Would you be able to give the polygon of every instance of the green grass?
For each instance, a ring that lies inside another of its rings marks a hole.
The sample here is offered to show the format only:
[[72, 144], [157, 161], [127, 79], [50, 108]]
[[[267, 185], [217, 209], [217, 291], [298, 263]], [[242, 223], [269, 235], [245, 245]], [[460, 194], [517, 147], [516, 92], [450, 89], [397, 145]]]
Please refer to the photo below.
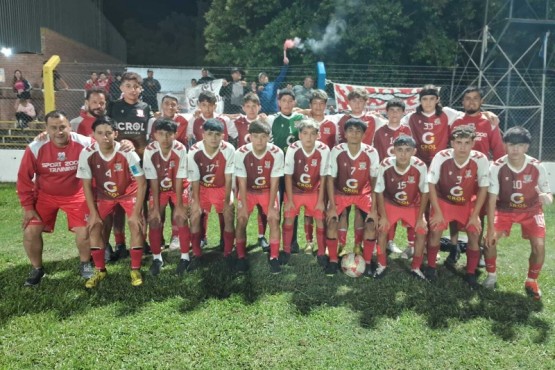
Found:
[[[227, 274], [220, 254], [215, 251], [208, 253], [205, 267], [182, 278], [172, 274], [179, 254], [165, 252], [166, 266], [158, 279], [148, 275], [149, 257], [144, 260], [145, 285], [137, 289], [130, 286], [128, 260], [108, 265], [109, 276], [95, 291], [87, 291], [77, 273], [78, 258], [72, 235], [66, 231], [65, 217], [59, 216], [56, 233], [45, 236], [45, 265], [48, 275], [38, 288], [24, 288], [22, 284], [28, 274], [29, 266], [22, 246], [21, 213], [13, 185], [0, 184], [0, 368], [93, 368], [300, 369], [344, 369], [542, 368], [555, 369], [555, 342], [552, 336], [555, 319], [555, 272], [551, 250], [555, 217], [553, 207], [547, 210], [547, 258], [540, 280], [544, 296], [541, 302], [534, 302], [524, 294], [523, 283], [527, 269], [529, 247], [516, 227], [511, 238], [503, 240], [498, 259], [499, 287], [496, 291], [470, 291], [457, 276], [440, 267], [440, 281], [432, 285], [413, 280], [408, 276], [409, 263], [394, 257], [390, 259], [390, 271], [383, 280], [353, 279], [341, 275], [331, 278], [324, 276], [313, 257], [302, 254], [294, 256], [281, 275], [270, 275], [265, 255], [257, 248], [250, 248], [250, 273], [242, 277]], [[249, 229], [249, 241], [255, 242], [256, 225], [254, 214]], [[218, 234], [210, 233], [210, 245], [216, 245]], [[397, 243], [404, 246], [404, 233], [398, 232]], [[210, 230], [217, 230], [215, 218], [211, 218]]]

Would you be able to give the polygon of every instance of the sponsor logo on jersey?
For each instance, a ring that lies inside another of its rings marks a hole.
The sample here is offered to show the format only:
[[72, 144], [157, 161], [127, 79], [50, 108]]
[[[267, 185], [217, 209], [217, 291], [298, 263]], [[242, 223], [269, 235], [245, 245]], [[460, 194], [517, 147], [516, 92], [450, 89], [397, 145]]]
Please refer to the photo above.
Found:
[[140, 118], [144, 117], [144, 111], [141, 109], [137, 109], [136, 112], [136, 116], [138, 117], [142, 117]]
[[408, 178], [407, 182], [410, 184], [414, 184], [415, 182], [415, 177], [413, 176], [408, 176]]
[[139, 166], [135, 164], [136, 165], [132, 165], [130, 168], [133, 175], [136, 176], [141, 174], [141, 171], [140, 166]]
[[117, 172], [118, 172], [123, 170], [122, 167], [121, 163], [116, 163], [114, 166], [114, 171]]
[[66, 155], [65, 152], [61, 152], [57, 153], [57, 160], [60, 161], [64, 161], [66, 159]]
[[267, 169], [270, 169], [271, 167], [271, 161], [265, 161], [264, 167]]
[[470, 178], [474, 177], [472, 175], [472, 170], [468, 169], [470, 170], [466, 170], [465, 173], [465, 178]]
[[528, 184], [526, 183], [531, 183], [532, 181], [532, 175], [524, 175], [523, 178], [523, 183]]

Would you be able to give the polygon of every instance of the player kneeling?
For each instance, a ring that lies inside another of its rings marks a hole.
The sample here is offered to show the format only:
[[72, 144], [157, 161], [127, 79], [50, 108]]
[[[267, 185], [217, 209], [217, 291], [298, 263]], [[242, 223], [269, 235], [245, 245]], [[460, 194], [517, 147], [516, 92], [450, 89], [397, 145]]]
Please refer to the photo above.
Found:
[[235, 151], [235, 169], [238, 185], [237, 220], [236, 230], [237, 268], [239, 272], [246, 272], [248, 268], [246, 260], [246, 229], [249, 217], [257, 204], [267, 216], [268, 223], [270, 227], [270, 269], [273, 274], [281, 272], [280, 262], [278, 261], [280, 241], [279, 222], [280, 214], [277, 196], [280, 177], [284, 176], [284, 156], [282, 150], [274, 144], [269, 143], [271, 129], [267, 124], [259, 120], [254, 120], [249, 127], [251, 143], [243, 146]]
[[284, 205], [285, 220], [283, 226], [283, 241], [284, 257], [281, 264], [286, 264], [290, 256], [294, 219], [299, 213], [301, 207], [305, 207], [305, 216], [313, 217], [316, 221], [318, 250], [317, 255], [318, 262], [323, 266], [327, 260], [325, 254], [325, 240], [323, 218], [325, 186], [325, 178], [328, 168], [329, 147], [318, 140], [319, 124], [312, 119], [306, 119], [299, 122], [297, 126], [300, 140], [290, 145], [285, 156], [285, 187], [286, 191]]
[[[140, 165], [140, 159], [136, 152], [123, 152], [120, 143], [116, 142], [117, 135], [116, 122], [107, 117], [100, 117], [92, 124], [93, 136], [96, 142], [82, 151], [79, 158], [79, 167], [77, 173], [77, 177], [82, 179], [85, 195], [90, 213], [88, 221], [88, 225], [90, 236], [91, 253], [96, 269], [94, 275], [84, 284], [88, 288], [95, 288], [106, 276], [103, 234], [103, 221], [114, 209], [119, 204], [125, 211], [128, 217], [128, 224], [131, 236], [131, 285], [140, 286], [143, 282], [140, 271], [144, 240], [143, 233], [144, 222], [142, 212], [142, 207], [146, 191], [146, 182], [143, 170]], [[92, 179], [95, 183], [96, 194], [93, 194]]]
[[494, 289], [496, 282], [496, 261], [498, 240], [502, 237], [510, 235], [510, 231], [513, 223], [521, 224], [522, 238], [530, 240], [531, 250], [528, 273], [525, 283], [525, 291], [536, 300], [541, 299], [541, 291], [537, 282], [538, 277], [543, 265], [545, 256], [545, 225], [542, 204], [551, 204], [553, 200], [545, 168], [538, 160], [526, 154], [531, 142], [531, 137], [529, 131], [521, 127], [512, 127], [503, 136], [507, 154], [499, 159], [490, 166], [490, 183], [489, 187], [487, 244], [485, 251], [485, 259], [488, 276], [483, 283], [484, 287]]
[[[388, 242], [388, 234], [398, 221], [402, 221], [410, 227], [414, 228], [416, 233], [415, 244], [415, 250], [411, 266], [411, 273], [415, 278], [426, 279], [420, 268], [422, 262], [427, 230], [427, 225], [424, 215], [428, 202], [427, 169], [425, 163], [413, 156], [416, 152], [416, 142], [411, 136], [401, 135], [394, 140], [393, 147], [394, 157], [390, 157], [383, 160], [380, 166], [375, 190], [380, 218], [378, 243], [382, 251]], [[380, 264], [385, 267], [386, 260], [385, 256], [381, 258]]]
[[[181, 197], [181, 203], [188, 204], [188, 184], [182, 185], [186, 182], [187, 164], [187, 154], [185, 146], [176, 139], [177, 123], [169, 119], [157, 119], [153, 124], [153, 135], [156, 140], [146, 147], [144, 154], [143, 164], [145, 175], [150, 184], [150, 193], [148, 217], [150, 247], [153, 255], [153, 260], [149, 271], [155, 276], [159, 274], [164, 263], [161, 252], [163, 228], [163, 219], [168, 203], [174, 209], [177, 204], [177, 197]], [[182, 259], [188, 260], [190, 239], [190, 235], [186, 213], [181, 217], [174, 217], [173, 224], [177, 228]], [[176, 183], [182, 182], [178, 193]]]
[[374, 272], [370, 267], [371, 260], [376, 241], [377, 210], [376, 212], [375, 194], [372, 190], [375, 184], [379, 163], [379, 158], [377, 152], [372, 146], [362, 143], [362, 139], [367, 128], [366, 123], [360, 119], [352, 118], [346, 122], [344, 127], [346, 142], [336, 146], [331, 150], [328, 177], [327, 190], [329, 201], [327, 213], [327, 238], [326, 243], [329, 255], [329, 262], [325, 269], [326, 275], [335, 275], [338, 271], [338, 216], [348, 207], [354, 205], [364, 221], [363, 244], [363, 254], [366, 264], [365, 276], [381, 277], [386, 267], [380, 264]]

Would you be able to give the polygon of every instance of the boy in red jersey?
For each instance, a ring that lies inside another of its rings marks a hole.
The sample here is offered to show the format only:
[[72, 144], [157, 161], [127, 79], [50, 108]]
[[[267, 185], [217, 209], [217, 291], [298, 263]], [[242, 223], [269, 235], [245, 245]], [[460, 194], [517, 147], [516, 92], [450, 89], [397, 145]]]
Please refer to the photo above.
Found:
[[[428, 205], [428, 193], [427, 170], [426, 165], [414, 155], [416, 151], [416, 143], [412, 137], [400, 134], [393, 142], [393, 157], [389, 156], [382, 161], [380, 166], [375, 190], [377, 198], [378, 210], [380, 216], [379, 223], [379, 230], [378, 245], [382, 246], [387, 243], [388, 233], [395, 226], [398, 221], [403, 221], [416, 231], [415, 244], [415, 251], [411, 268], [411, 274], [420, 279], [426, 279], [420, 268], [423, 256], [427, 231], [427, 223], [424, 216], [425, 211]], [[379, 263], [374, 276], [380, 277], [385, 272], [386, 262], [385, 254], [378, 255]], [[371, 250], [365, 257], [368, 262], [371, 258]]]
[[318, 249], [317, 256], [318, 262], [324, 267], [326, 258], [325, 253], [325, 240], [323, 218], [325, 186], [328, 167], [329, 147], [317, 140], [319, 128], [318, 123], [312, 119], [306, 119], [299, 122], [297, 126], [300, 140], [290, 145], [285, 155], [285, 188], [286, 192], [284, 202], [283, 244], [284, 256], [281, 263], [286, 264], [290, 256], [294, 219], [299, 213], [301, 207], [305, 206], [305, 217], [312, 217], [316, 220]]
[[232, 177], [235, 165], [235, 151], [232, 145], [223, 140], [224, 126], [220, 120], [212, 118], [204, 122], [202, 129], [203, 140], [193, 145], [188, 153], [188, 177], [191, 184], [191, 239], [194, 256], [193, 264], [187, 267], [191, 271], [199, 265], [202, 254], [201, 247], [201, 215], [207, 218], [213, 206], [219, 218], [220, 224], [220, 233], [223, 237], [224, 243], [224, 258], [230, 257], [233, 247], [234, 235], [234, 216], [232, 190]]
[[21, 205], [24, 210], [23, 226], [23, 244], [27, 255], [33, 267], [24, 286], [37, 286], [45, 274], [42, 262], [43, 241], [42, 232], [53, 232], [58, 210], [62, 210], [67, 213], [68, 228], [75, 233], [75, 240], [79, 253], [81, 276], [88, 279], [92, 276], [93, 270], [89, 262], [90, 258], [89, 241], [86, 228], [86, 219], [88, 212], [81, 182], [75, 176], [77, 171], [79, 155], [83, 149], [91, 144], [90, 138], [71, 132], [69, 123], [66, 116], [62, 111], [50, 111], [45, 117], [47, 140], [33, 141], [26, 149], [19, 167], [16, 188]]
[[[394, 140], [401, 135], [413, 136], [408, 126], [401, 124], [401, 120], [405, 113], [405, 104], [401, 99], [393, 98], [386, 103], [386, 108], [388, 123], [377, 129], [374, 138], [374, 143], [373, 145], [378, 152], [379, 157], [382, 161], [389, 157], [394, 156]], [[387, 249], [393, 253], [403, 253], [397, 246], [394, 241], [396, 228], [396, 224], [390, 228], [387, 243]], [[415, 236], [413, 228], [407, 228], [407, 238], [409, 244], [406, 253], [412, 255], [414, 244]], [[385, 246], [380, 244], [381, 247]]]
[[553, 200], [545, 168], [540, 162], [526, 154], [531, 142], [531, 137], [529, 131], [522, 127], [511, 127], [503, 136], [507, 154], [499, 159], [490, 166], [490, 183], [489, 187], [487, 244], [485, 251], [487, 277], [483, 283], [483, 287], [494, 289], [496, 282], [496, 267], [497, 247], [499, 239], [510, 235], [511, 228], [513, 223], [520, 223], [522, 231], [522, 237], [530, 241], [531, 249], [528, 273], [525, 283], [525, 291], [536, 300], [540, 300], [542, 295], [537, 280], [545, 259], [545, 223], [542, 205], [551, 204]]
[[306, 113], [319, 124], [319, 135], [318, 140], [327, 145], [330, 150], [336, 145], [338, 144], [339, 135], [338, 122], [341, 117], [340, 115], [325, 115], [326, 104], [328, 100], [328, 96], [324, 90], [314, 90], [309, 99], [310, 110]]
[[270, 229], [270, 272], [275, 273], [281, 272], [280, 262], [278, 261], [280, 238], [279, 223], [280, 215], [278, 195], [279, 179], [284, 176], [284, 158], [283, 151], [274, 144], [269, 143], [271, 129], [267, 123], [255, 119], [249, 126], [249, 131], [251, 142], [235, 151], [235, 172], [237, 177], [238, 191], [236, 237], [236, 245], [238, 258], [237, 265], [238, 272], [245, 272], [248, 268], [246, 260], [246, 228], [250, 214], [256, 205], [260, 205], [267, 218]]
[[[120, 143], [115, 141], [118, 134], [116, 123], [107, 116], [96, 120], [92, 126], [96, 143], [84, 149], [80, 154], [77, 178], [82, 178], [84, 191], [90, 213], [88, 221], [88, 227], [90, 234], [91, 253], [96, 268], [93, 276], [85, 284], [86, 288], [95, 288], [107, 275], [105, 266], [103, 234], [103, 221], [113, 210], [116, 205], [121, 205], [128, 217], [128, 225], [131, 236], [131, 285], [140, 286], [143, 282], [140, 271], [144, 240], [143, 235], [144, 222], [142, 213], [143, 203], [146, 191], [146, 182], [143, 170], [140, 165], [140, 158], [136, 152], [122, 152]], [[93, 193], [92, 181], [94, 178], [96, 194]]]
[[[179, 110], [179, 105], [178, 98], [171, 94], [167, 94], [162, 97], [161, 104], [161, 118], [174, 121], [177, 125], [177, 130], [175, 135], [175, 139], [187, 147], [188, 145], [187, 133], [188, 121], [182, 116], [178, 114]], [[156, 120], [156, 118], [150, 118], [148, 125], [148, 135], [151, 140], [155, 140], [154, 135], [154, 123]]]
[[[345, 137], [347, 141], [332, 148], [330, 156], [327, 189], [328, 196], [327, 225], [327, 239], [326, 243], [329, 255], [329, 262], [325, 269], [326, 275], [335, 275], [338, 270], [338, 216], [348, 207], [354, 205], [364, 221], [363, 241], [364, 245], [363, 253], [367, 256], [369, 251], [373, 250], [376, 243], [377, 209], [373, 190], [378, 172], [379, 160], [377, 151], [371, 146], [361, 142], [367, 127], [364, 121], [355, 118], [348, 120], [345, 124]], [[373, 274], [368, 260], [365, 273], [368, 277]]]
[[428, 176], [431, 210], [429, 223], [430, 227], [430, 233], [427, 251], [428, 267], [426, 271], [426, 278], [433, 280], [437, 279], [436, 265], [436, 259], [439, 249], [440, 239], [444, 230], [448, 228], [449, 222], [456, 221], [466, 229], [469, 241], [467, 250], [466, 281], [471, 288], [476, 288], [477, 284], [475, 272], [480, 258], [479, 237], [481, 226], [479, 215], [487, 195], [489, 162], [482, 153], [472, 150], [476, 133], [472, 127], [459, 126], [451, 134], [451, 148], [443, 150], [435, 155], [431, 164]]
[[[171, 204], [175, 209], [178, 195], [184, 204], [188, 204], [188, 185], [182, 186], [186, 190], [177, 194], [176, 189], [177, 182], [186, 182], [186, 179], [177, 179], [177, 173], [187, 173], [187, 154], [185, 146], [175, 139], [177, 130], [177, 123], [168, 119], [161, 118], [154, 122], [153, 133], [155, 141], [148, 145], [144, 152], [143, 165], [145, 176], [150, 184], [150, 193], [148, 217], [149, 231], [149, 241], [153, 256], [150, 272], [155, 276], [159, 274], [164, 263], [161, 253], [163, 228], [164, 223], [162, 215], [165, 215], [166, 205]], [[172, 230], [176, 228], [180, 239], [178, 243], [182, 256], [189, 253], [190, 235], [187, 218], [174, 218], [172, 224]]]

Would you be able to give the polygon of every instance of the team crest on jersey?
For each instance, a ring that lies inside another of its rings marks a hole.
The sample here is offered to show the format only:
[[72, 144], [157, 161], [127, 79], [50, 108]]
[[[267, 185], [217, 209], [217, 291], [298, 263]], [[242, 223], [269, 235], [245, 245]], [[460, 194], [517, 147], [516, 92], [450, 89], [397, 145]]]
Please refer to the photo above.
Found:
[[531, 183], [532, 181], [532, 175], [524, 175], [523, 178], [523, 183]]
[[438, 118], [437, 117], [434, 121], [434, 125], [439, 125], [441, 124], [441, 120]]
[[366, 170], [366, 164], [365, 162], [361, 162], [360, 164], [359, 162], [359, 169], [362, 170]]
[[121, 163], [115, 163], [114, 167], [114, 171], [117, 172], [122, 171], [122, 167]]
[[175, 161], [171, 160], [173, 161], [170, 161], [169, 166], [170, 168], [174, 168], [175, 166]]
[[449, 172], [450, 177], [453, 173], [452, 171], [449, 171]]
[[271, 167], [271, 162], [269, 161], [265, 161], [264, 167], [268, 169], [272, 168]]
[[66, 156], [65, 152], [59, 152], [57, 155], [57, 160], [60, 161], [65, 161], [66, 157]]
[[472, 178], [472, 171], [470, 170], [466, 170], [465, 173], [465, 178]]
[[311, 164], [312, 167], [316, 167], [318, 164], [318, 163], [317, 159], [312, 159]]
[[415, 183], [415, 179], [414, 176], [408, 176], [408, 181], [406, 181], [410, 184], [414, 184]]
[[330, 128], [324, 128], [323, 133], [328, 135], [332, 133], [331, 132]]
[[136, 112], [137, 117], [144, 117], [144, 111], [141, 109], [137, 109]]

